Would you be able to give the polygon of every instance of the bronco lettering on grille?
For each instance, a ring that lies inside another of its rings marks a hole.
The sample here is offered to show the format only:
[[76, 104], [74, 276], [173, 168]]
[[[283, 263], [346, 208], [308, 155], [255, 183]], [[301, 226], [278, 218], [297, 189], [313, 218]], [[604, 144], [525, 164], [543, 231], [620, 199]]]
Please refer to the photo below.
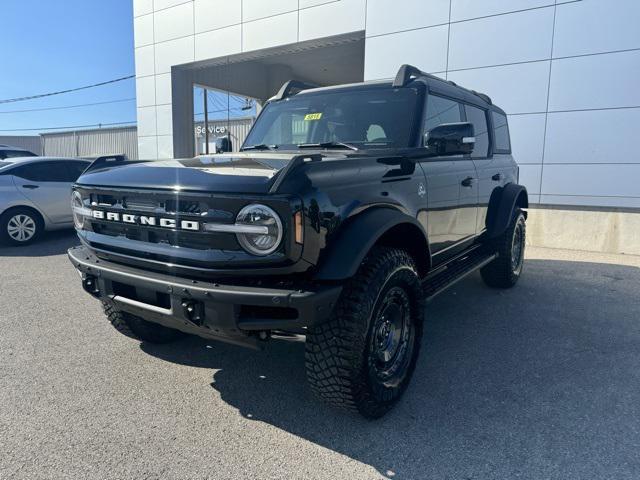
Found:
[[108, 212], [100, 210], [92, 210], [91, 214], [93, 218], [103, 220], [145, 226], [157, 226], [165, 228], [195, 231], [200, 231], [200, 223], [197, 221], [181, 220], [179, 221], [174, 218], [159, 217], [143, 215], [138, 215], [115, 212]]

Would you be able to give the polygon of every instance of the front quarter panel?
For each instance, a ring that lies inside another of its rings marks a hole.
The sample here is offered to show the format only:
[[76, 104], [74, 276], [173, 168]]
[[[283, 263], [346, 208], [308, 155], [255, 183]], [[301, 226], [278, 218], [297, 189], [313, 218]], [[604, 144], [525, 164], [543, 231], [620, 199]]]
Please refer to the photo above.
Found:
[[279, 190], [280, 193], [302, 192], [305, 216], [305, 233], [303, 257], [309, 263], [317, 265], [325, 251], [332, 247], [332, 243], [339, 240], [339, 232], [346, 221], [374, 207], [390, 208], [414, 219], [418, 217], [420, 189], [425, 185], [424, 175], [414, 162], [389, 161], [388, 157], [369, 156], [330, 159], [304, 164], [284, 182]]

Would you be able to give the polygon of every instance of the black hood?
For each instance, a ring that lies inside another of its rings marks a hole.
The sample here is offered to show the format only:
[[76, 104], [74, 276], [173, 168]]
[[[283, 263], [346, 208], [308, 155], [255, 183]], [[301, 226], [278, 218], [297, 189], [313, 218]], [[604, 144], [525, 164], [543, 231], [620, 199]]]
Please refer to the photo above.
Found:
[[76, 181], [79, 185], [121, 188], [132, 187], [139, 188], [234, 193], [267, 193], [279, 172], [288, 164], [296, 154], [252, 153], [243, 153], [225, 154], [189, 159], [154, 161], [126, 164], [104, 169], [90, 170]]

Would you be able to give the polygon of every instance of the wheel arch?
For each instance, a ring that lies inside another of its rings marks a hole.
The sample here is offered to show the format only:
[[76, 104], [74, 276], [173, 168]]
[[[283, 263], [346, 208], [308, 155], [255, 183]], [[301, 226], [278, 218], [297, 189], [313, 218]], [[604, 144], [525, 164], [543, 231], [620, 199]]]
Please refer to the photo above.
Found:
[[369, 251], [376, 245], [406, 249], [415, 259], [420, 276], [425, 275], [431, 265], [430, 249], [427, 237], [423, 229], [416, 219], [398, 210], [388, 207], [372, 207], [350, 219], [332, 241], [329, 246], [321, 256], [317, 273], [315, 279], [323, 281], [335, 281], [344, 280], [353, 276]]
[[32, 205], [20, 204], [16, 204], [10, 206], [0, 213], [0, 218], [3, 218], [10, 213], [15, 210], [23, 209], [28, 210], [34, 213], [38, 218], [40, 222], [43, 229], [46, 229], [48, 226], [48, 221], [45, 215]]
[[487, 228], [487, 233], [489, 238], [494, 238], [502, 234], [507, 228], [516, 209], [517, 208], [529, 208], [528, 195], [526, 188], [520, 184], [509, 183], [499, 190], [495, 190], [490, 199], [486, 222]]

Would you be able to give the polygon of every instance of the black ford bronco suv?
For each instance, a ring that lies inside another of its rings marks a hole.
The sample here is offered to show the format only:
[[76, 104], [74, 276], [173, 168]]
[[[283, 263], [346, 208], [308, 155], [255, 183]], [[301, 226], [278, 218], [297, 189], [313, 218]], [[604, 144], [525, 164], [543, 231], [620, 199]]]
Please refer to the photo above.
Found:
[[257, 347], [271, 338], [305, 339], [306, 371], [311, 388], [321, 399], [371, 418], [382, 416], [397, 402], [410, 381], [420, 349], [426, 301], [478, 268], [486, 284], [503, 289], [515, 285], [523, 268], [527, 191], [518, 184], [518, 167], [512, 157], [506, 115], [489, 97], [404, 65], [392, 81], [319, 88], [290, 80], [264, 107], [239, 152], [165, 161], [100, 163], [80, 176], [72, 192], [72, 207], [81, 246], [69, 249], [70, 260], [80, 272], [84, 289], [102, 302], [109, 321], [123, 334], [145, 342], [168, 342], [186, 333], [247, 346]]

